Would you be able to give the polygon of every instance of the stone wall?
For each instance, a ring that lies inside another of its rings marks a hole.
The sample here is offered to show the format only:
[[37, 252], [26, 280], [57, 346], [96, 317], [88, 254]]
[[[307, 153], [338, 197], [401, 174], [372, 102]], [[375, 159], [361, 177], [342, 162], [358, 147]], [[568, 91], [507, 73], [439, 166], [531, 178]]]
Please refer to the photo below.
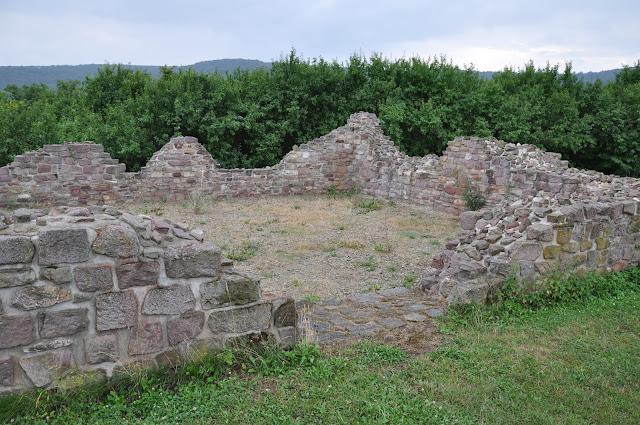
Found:
[[[0, 217], [0, 392], [27, 387], [65, 386], [140, 366], [151, 367], [169, 365], [206, 347], [221, 347], [248, 340], [269, 340], [281, 344], [294, 344], [296, 337], [296, 310], [292, 299], [262, 299], [258, 279], [235, 270], [232, 262], [222, 257], [220, 248], [203, 240], [202, 230], [190, 231], [183, 225], [122, 212], [112, 207], [56, 207], [47, 214], [38, 210], [19, 209], [10, 217]], [[92, 145], [70, 145], [75, 148], [85, 146], [90, 154]]]
[[[406, 204], [421, 206], [459, 216], [466, 211], [465, 190], [474, 189], [488, 202], [478, 229], [465, 229], [458, 247], [452, 246], [425, 276], [423, 287], [434, 288], [434, 276], [448, 277], [447, 265], [458, 266], [463, 257], [454, 257], [450, 253], [464, 250], [468, 258], [484, 268], [478, 275], [492, 279], [502, 275], [491, 272], [500, 261], [518, 261], [519, 275], [529, 276], [532, 269], [538, 274], [550, 260], [566, 261], [573, 254], [588, 267], [593, 268], [595, 261], [601, 267], [621, 267], [618, 263], [638, 264], [636, 252], [625, 244], [637, 244], [635, 231], [623, 235], [616, 225], [632, 226], [629, 220], [636, 220], [637, 210], [625, 205], [622, 215], [609, 217], [610, 223], [602, 225], [602, 214], [565, 223], [549, 222], [548, 214], [562, 213], [560, 209], [570, 204], [588, 211], [585, 205], [604, 204], [607, 211], [618, 211], [620, 203], [636, 203], [640, 198], [640, 180], [569, 168], [557, 153], [544, 152], [532, 145], [510, 144], [491, 138], [461, 137], [449, 142], [442, 156], [410, 157], [400, 151], [382, 131], [376, 115], [362, 112], [352, 115], [346, 124], [319, 138], [294, 148], [276, 166], [259, 169], [222, 169], [194, 137], [174, 138], [158, 152], [139, 173], [128, 173], [98, 145], [88, 142], [46, 146], [41, 150], [16, 157], [13, 163], [0, 169], [0, 206], [42, 202], [58, 205], [114, 204], [123, 201], [159, 200], [182, 200], [203, 195], [219, 197], [281, 195], [313, 193], [325, 193], [330, 187], [339, 190], [356, 189], [365, 195]], [[607, 245], [613, 247], [595, 259], [597, 249], [586, 244], [596, 241], [586, 226], [609, 226]], [[539, 240], [528, 234], [531, 223], [552, 225], [553, 240]], [[544, 252], [533, 258], [533, 252], [520, 259], [514, 242], [536, 242]], [[565, 247], [563, 230], [559, 241], [557, 233], [560, 225], [572, 226], [570, 244]], [[562, 253], [550, 258], [548, 245], [559, 245]], [[450, 298], [448, 287], [454, 285], [448, 280], [441, 292]], [[512, 202], [523, 202], [517, 212], [513, 209]], [[569, 251], [575, 248], [574, 242], [580, 244], [580, 253]], [[533, 213], [543, 205], [550, 211]], [[490, 232], [489, 247], [483, 241]], [[465, 215], [466, 222], [478, 215]], [[459, 287], [467, 287], [465, 277]], [[491, 242], [499, 233], [500, 241]]]
[[423, 290], [445, 297], [450, 304], [474, 300], [481, 303], [511, 275], [524, 284], [532, 284], [536, 278], [561, 267], [568, 267], [576, 273], [592, 270], [603, 272], [622, 270], [630, 265], [640, 265], [640, 199], [608, 196], [601, 196], [590, 199], [570, 198], [560, 195], [546, 194], [540, 191], [536, 197], [531, 196], [501, 203], [492, 208], [476, 211], [470, 211], [462, 213], [460, 239], [447, 243], [447, 249], [436, 257], [421, 279], [420, 285]]

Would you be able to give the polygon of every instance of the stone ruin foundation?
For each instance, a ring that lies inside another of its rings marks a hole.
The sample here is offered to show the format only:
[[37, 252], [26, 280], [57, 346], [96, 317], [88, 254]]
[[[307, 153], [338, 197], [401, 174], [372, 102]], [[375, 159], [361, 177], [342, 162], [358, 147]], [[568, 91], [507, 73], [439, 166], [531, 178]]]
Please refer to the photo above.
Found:
[[[510, 144], [491, 138], [461, 137], [449, 142], [443, 156], [408, 157], [382, 132], [376, 115], [363, 112], [351, 115], [347, 124], [315, 140], [295, 147], [276, 166], [259, 169], [222, 169], [195, 137], [176, 137], [155, 154], [140, 172], [131, 173], [93, 142], [47, 145], [38, 151], [16, 156], [13, 163], [0, 168], [0, 207], [19, 207], [40, 203], [58, 206], [48, 214], [18, 208], [12, 217], [0, 217], [0, 392], [23, 386], [58, 386], [70, 373], [107, 374], [130, 364], [165, 365], [203, 345], [221, 347], [238, 340], [266, 338], [285, 345], [296, 341], [296, 312], [292, 299], [266, 300], [261, 297], [258, 280], [234, 271], [232, 264], [220, 258], [220, 249], [204, 241], [202, 233], [163, 221], [135, 216], [106, 205], [129, 201], [156, 200], [184, 200], [194, 196], [237, 197], [322, 193], [332, 190], [357, 190], [364, 195], [461, 216], [460, 239], [449, 242], [425, 272], [418, 286], [451, 302], [482, 301], [510, 275], [523, 280], [534, 279], [552, 268], [567, 265], [584, 270], [612, 271], [640, 264], [640, 180], [569, 168], [559, 154], [544, 152], [532, 145]], [[466, 211], [465, 193], [471, 188], [487, 202], [481, 211]]]
[[237, 271], [230, 260], [222, 258], [220, 248], [203, 240], [203, 232], [161, 220], [131, 215], [111, 207], [55, 207], [47, 216], [37, 210], [17, 209], [8, 227], [0, 216], [0, 309], [0, 392], [27, 387], [68, 386], [78, 382], [96, 379], [139, 366], [152, 367], [173, 365], [203, 349], [227, 347], [236, 343], [270, 341], [277, 344], [290, 345], [296, 342], [296, 311], [293, 299], [263, 299], [258, 278]]

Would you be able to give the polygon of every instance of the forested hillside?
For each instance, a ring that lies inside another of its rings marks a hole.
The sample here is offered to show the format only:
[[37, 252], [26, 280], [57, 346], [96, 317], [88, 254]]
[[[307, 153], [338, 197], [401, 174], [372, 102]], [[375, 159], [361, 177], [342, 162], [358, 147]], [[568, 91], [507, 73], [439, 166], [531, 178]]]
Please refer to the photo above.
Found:
[[371, 111], [380, 117], [384, 131], [409, 155], [440, 154], [448, 141], [459, 135], [494, 136], [507, 142], [530, 143], [551, 151], [559, 152], [575, 166], [623, 175], [640, 176], [640, 61], [633, 66], [623, 68], [610, 83], [586, 83], [571, 72], [570, 65], [561, 71], [556, 65], [537, 68], [530, 63], [522, 70], [505, 69], [487, 80], [473, 70], [460, 69], [445, 60], [400, 59], [393, 61], [377, 56], [366, 58], [355, 56], [346, 63], [305, 60], [292, 52], [265, 69], [239, 70], [227, 75], [161, 67], [157, 80], [150, 72], [119, 65], [101, 67], [94, 77], [59, 83], [54, 90], [41, 83], [22, 87], [10, 86], [0, 93], [0, 166], [10, 162], [14, 155], [51, 143], [90, 140], [103, 144], [107, 151], [127, 164], [129, 170], [137, 170], [172, 136], [182, 134], [196, 136], [224, 167], [260, 167], [276, 164], [294, 145], [311, 140], [344, 124], [351, 112]]
[[[62, 65], [40, 66], [0, 66], [0, 90], [11, 84], [19, 86], [42, 83], [54, 89], [58, 81], [84, 80], [86, 76], [94, 77], [104, 65], [96, 64], [87, 64], [85, 65]], [[222, 74], [234, 71], [239, 68], [251, 70], [259, 68], [269, 68], [271, 64], [257, 60], [237, 59], [219, 59], [199, 62], [181, 67], [185, 69], [190, 68], [198, 72], [218, 72]], [[139, 70], [148, 72], [156, 78], [160, 76], [160, 66], [148, 65], [134, 65], [128, 64], [123, 66], [132, 70]]]

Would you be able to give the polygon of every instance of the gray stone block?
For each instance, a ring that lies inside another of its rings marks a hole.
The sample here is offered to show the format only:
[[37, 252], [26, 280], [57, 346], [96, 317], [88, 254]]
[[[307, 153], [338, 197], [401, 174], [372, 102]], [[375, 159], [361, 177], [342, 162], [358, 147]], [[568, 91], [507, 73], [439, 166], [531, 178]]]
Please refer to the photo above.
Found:
[[43, 268], [40, 269], [40, 279], [48, 280], [56, 284], [61, 284], [70, 283], [72, 280], [72, 276], [71, 267], [67, 265], [62, 265], [60, 266], [55, 266]]
[[232, 274], [225, 274], [218, 280], [205, 283], [201, 285], [200, 290], [201, 303], [204, 309], [210, 309], [218, 307], [225, 304], [230, 305], [237, 305], [246, 304], [257, 301], [260, 297], [260, 284], [259, 280], [246, 275]]
[[170, 345], [174, 345], [182, 341], [196, 337], [202, 331], [204, 324], [205, 316], [204, 312], [201, 311], [197, 312], [191, 312], [185, 313], [176, 318], [169, 319], [167, 322], [167, 331], [168, 341]]
[[159, 263], [156, 261], [126, 261], [116, 267], [116, 274], [118, 278], [118, 285], [121, 290], [135, 286], [145, 286], [157, 284], [159, 277]]
[[554, 233], [552, 225], [539, 223], [533, 223], [527, 230], [527, 238], [531, 240], [545, 241], [548, 242], [552, 241], [554, 237]]
[[64, 339], [56, 339], [38, 343], [24, 348], [23, 351], [26, 353], [36, 353], [41, 352], [48, 351], [72, 345], [74, 340], [70, 338]]
[[35, 333], [32, 316], [27, 315], [22, 316], [8, 316], [0, 317], [0, 349], [10, 348], [13, 347], [30, 344], [35, 341]]
[[486, 268], [481, 264], [473, 261], [464, 260], [458, 261], [452, 265], [451, 277], [456, 280], [461, 281], [466, 281], [477, 277], [486, 272]]
[[96, 295], [96, 326], [98, 331], [102, 331], [114, 329], [126, 328], [135, 326], [137, 322], [137, 312], [138, 308], [137, 301], [134, 292], [129, 291], [125, 292], [113, 292]]
[[543, 249], [542, 245], [537, 242], [533, 242], [519, 241], [514, 243], [511, 252], [511, 258], [515, 260], [521, 260], [534, 261], [542, 255]]
[[148, 292], [143, 304], [142, 313], [149, 315], [172, 314], [180, 314], [186, 312], [195, 308], [196, 304], [195, 298], [190, 287], [179, 285], [170, 287], [153, 289]]
[[136, 327], [132, 329], [129, 340], [128, 353], [130, 355], [139, 355], [152, 353], [161, 351], [163, 348], [163, 344], [162, 323], [139, 323]]
[[164, 258], [166, 273], [169, 278], [217, 277], [218, 275], [221, 263], [221, 249], [211, 243], [206, 242], [201, 244], [195, 244], [185, 247], [169, 247], [165, 252]]
[[75, 367], [75, 363], [71, 349], [65, 349], [39, 355], [34, 357], [24, 358], [19, 361], [20, 365], [28, 377], [36, 387], [43, 387], [49, 384], [62, 375], [66, 371]]
[[295, 306], [295, 302], [291, 297], [286, 299], [278, 300], [274, 301], [274, 306], [273, 310], [274, 322], [275, 327], [280, 328], [287, 327], [296, 326], [297, 322], [297, 311]]
[[0, 288], [3, 288], [17, 286], [21, 286], [33, 283], [37, 280], [34, 270], [30, 267], [26, 267], [15, 267], [7, 269], [0, 269]]
[[85, 308], [71, 309], [50, 312], [44, 311], [39, 314], [40, 334], [41, 338], [48, 338], [72, 335], [87, 329], [89, 323], [88, 316], [88, 310]]
[[14, 361], [12, 356], [4, 356], [0, 358], [0, 385], [5, 386], [10, 386], [14, 385]]
[[98, 234], [91, 247], [94, 252], [112, 257], [123, 258], [128, 258], [137, 256], [140, 250], [140, 245], [137, 234], [131, 227], [124, 225], [107, 225], [96, 230]]
[[80, 291], [89, 292], [93, 292], [101, 290], [110, 290], [113, 286], [112, 266], [109, 264], [101, 264], [99, 265], [95, 265], [83, 267], [77, 267], [74, 271], [74, 276], [76, 283], [76, 285]]
[[85, 348], [85, 356], [87, 363], [94, 364], [106, 362], [116, 362], [120, 359], [118, 344], [118, 339], [116, 335], [108, 334], [84, 338]]
[[65, 288], [49, 285], [45, 285], [41, 286], [34, 286], [17, 289], [14, 293], [11, 302], [12, 307], [24, 310], [31, 310], [39, 308], [48, 307], [71, 300], [71, 292]]
[[228, 307], [217, 310], [211, 311], [208, 321], [208, 325], [213, 333], [242, 333], [256, 330], [260, 331], [269, 328], [271, 319], [271, 304], [262, 302], [253, 305], [237, 307]]
[[83, 228], [72, 228], [67, 229], [42, 230], [39, 234], [39, 264], [44, 266], [65, 263], [77, 263], [89, 260], [89, 243], [87, 230]]
[[464, 230], [474, 230], [476, 222], [483, 217], [483, 213], [476, 211], [465, 211], [460, 215], [461, 223], [461, 228]]
[[32, 260], [35, 253], [35, 246], [28, 237], [16, 236], [0, 236], [0, 265], [24, 263], [30, 263]]

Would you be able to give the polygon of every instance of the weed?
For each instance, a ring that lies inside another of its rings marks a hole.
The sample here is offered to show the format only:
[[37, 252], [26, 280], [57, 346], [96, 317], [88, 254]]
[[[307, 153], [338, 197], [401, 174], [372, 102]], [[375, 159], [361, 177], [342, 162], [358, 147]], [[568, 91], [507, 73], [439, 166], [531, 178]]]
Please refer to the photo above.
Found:
[[465, 178], [464, 183], [464, 187], [462, 195], [466, 205], [467, 210], [471, 211], [475, 211], [480, 209], [486, 204], [486, 200], [481, 192], [479, 187], [470, 181], [469, 179]]
[[392, 272], [396, 272], [397, 271], [397, 267], [395, 266], [388, 266], [387, 269]]
[[357, 205], [360, 209], [359, 214], [365, 214], [374, 211], [382, 209], [383, 201], [379, 200], [375, 198], [368, 200], [360, 200]]
[[340, 225], [336, 227], [338, 228], [337, 229], [341, 231], [345, 230], [346, 226], [344, 225]]
[[382, 289], [382, 283], [380, 282], [378, 282], [373, 284], [369, 287], [368, 292], [374, 292], [379, 290]]
[[402, 231], [404, 232], [400, 232], [400, 234], [408, 238], [413, 240], [416, 239], [417, 236], [415, 232], [409, 231]]
[[392, 252], [392, 246], [390, 242], [386, 242], [384, 243], [380, 243], [375, 245], [374, 250], [377, 252], [385, 253], [389, 253]]
[[299, 287], [303, 285], [303, 282], [302, 282], [297, 279], [295, 279], [292, 281], [292, 285], [296, 287]]
[[388, 200], [388, 205], [391, 206], [395, 206], [396, 204], [396, 202], [392, 200], [390, 200], [389, 202]]
[[335, 251], [335, 246], [331, 245], [324, 245], [322, 248], [322, 252], [331, 252]]
[[328, 187], [327, 192], [327, 197], [330, 199], [336, 199], [338, 194], [337, 186], [333, 184], [332, 184]]
[[403, 278], [402, 286], [406, 288], [411, 288], [414, 286], [414, 282], [417, 280], [417, 276], [413, 274], [408, 274], [410, 275], [404, 275]]
[[431, 245], [438, 246], [440, 245], [440, 241], [436, 240], [432, 240], [430, 243]]
[[299, 210], [301, 209], [301, 206], [298, 204], [294, 204], [293, 207], [294, 209]]
[[316, 303], [320, 301], [320, 299], [318, 295], [311, 293], [307, 293], [309, 294], [305, 295], [304, 299], [312, 303]]
[[358, 265], [359, 266], [365, 267], [372, 271], [376, 270], [378, 266], [376, 262], [373, 260], [373, 256], [369, 256], [367, 261], [359, 262]]
[[232, 249], [226, 252], [225, 255], [228, 258], [235, 261], [244, 261], [254, 257], [258, 248], [258, 245], [248, 242], [244, 242], [240, 248]]

